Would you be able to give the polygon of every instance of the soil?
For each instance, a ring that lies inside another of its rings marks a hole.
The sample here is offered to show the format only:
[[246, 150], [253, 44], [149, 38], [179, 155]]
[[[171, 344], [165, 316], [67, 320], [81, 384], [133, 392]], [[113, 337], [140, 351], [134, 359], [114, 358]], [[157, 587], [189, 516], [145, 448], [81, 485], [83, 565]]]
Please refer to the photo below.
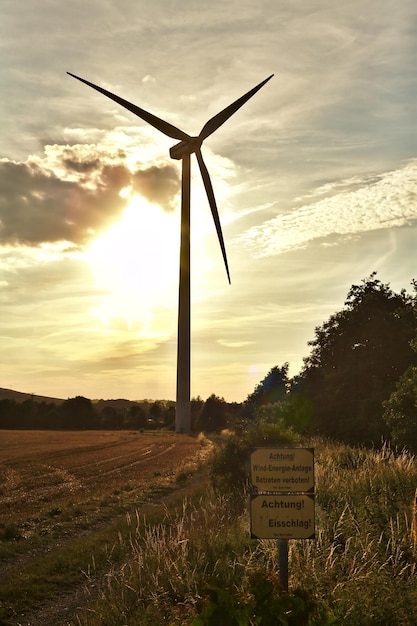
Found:
[[[0, 533], [16, 532], [16, 552], [11, 555], [0, 553], [0, 579], [12, 579], [14, 573], [33, 561], [72, 541], [78, 540], [83, 533], [94, 533], [128, 512], [136, 510], [143, 514], [159, 504], [189, 493], [205, 478], [198, 471], [184, 483], [177, 481], [195, 472], [198, 463], [207, 452], [199, 443], [195, 437], [166, 432], [87, 431], [79, 432], [23, 431], [0, 431]], [[0, 622], [0, 626], [66, 626], [78, 608], [90, 603], [97, 596], [105, 572], [96, 578], [89, 576], [85, 581], [69, 591], [47, 599], [34, 610], [25, 613], [17, 611], [18, 616], [11, 621]]]

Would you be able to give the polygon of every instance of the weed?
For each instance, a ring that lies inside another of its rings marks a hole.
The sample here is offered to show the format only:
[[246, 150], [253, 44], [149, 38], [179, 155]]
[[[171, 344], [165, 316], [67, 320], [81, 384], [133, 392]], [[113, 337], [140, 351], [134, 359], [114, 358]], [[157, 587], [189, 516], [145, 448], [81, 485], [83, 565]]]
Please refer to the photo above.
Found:
[[248, 588], [245, 594], [240, 593], [235, 587], [225, 588], [220, 583], [212, 582], [205, 587], [203, 591], [208, 597], [202, 604], [202, 608], [198, 616], [193, 619], [191, 626], [304, 626], [312, 625], [323, 626], [337, 625], [337, 620], [331, 615], [324, 612], [303, 590], [296, 590], [290, 594], [282, 592], [276, 575], [262, 571], [253, 571], [248, 578]]
[[0, 526], [0, 541], [5, 542], [10, 542], [19, 540], [23, 538], [21, 533], [18, 527], [15, 523], [11, 523], [4, 525]]

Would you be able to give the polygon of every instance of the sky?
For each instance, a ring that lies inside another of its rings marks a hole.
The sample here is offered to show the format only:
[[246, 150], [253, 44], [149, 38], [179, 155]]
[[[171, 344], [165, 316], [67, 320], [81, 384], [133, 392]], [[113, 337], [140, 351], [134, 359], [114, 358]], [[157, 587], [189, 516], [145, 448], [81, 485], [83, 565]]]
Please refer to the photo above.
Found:
[[411, 281], [417, 277], [415, 246], [417, 239], [417, 6], [414, 0], [352, 0], [348, 4], [326, 0], [154, 0], [66, 0], [31, 0], [30, 4], [3, 0], [0, 7], [0, 116], [0, 387], [59, 398], [81, 395], [90, 398], [175, 399], [178, 280], [181, 186], [180, 162], [170, 159], [169, 149], [175, 142], [110, 100], [66, 74], [67, 70], [111, 91], [196, 136], [208, 119], [270, 75], [275, 76], [241, 109], [204, 142], [202, 150], [211, 178], [220, 215], [231, 275], [229, 286], [208, 203], [194, 155], [192, 159], [191, 209], [192, 267], [191, 393], [204, 399], [213, 393], [230, 401], [243, 401], [273, 366], [290, 363], [290, 376], [299, 373], [317, 328], [343, 307], [349, 289], [377, 271], [377, 277], [396, 291], [412, 292]]

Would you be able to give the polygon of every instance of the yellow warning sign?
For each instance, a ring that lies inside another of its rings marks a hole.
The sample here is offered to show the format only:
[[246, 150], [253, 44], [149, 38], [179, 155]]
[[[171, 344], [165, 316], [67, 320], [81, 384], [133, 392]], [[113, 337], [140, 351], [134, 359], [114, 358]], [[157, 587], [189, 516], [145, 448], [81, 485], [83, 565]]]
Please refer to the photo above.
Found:
[[315, 511], [313, 494], [266, 494], [253, 496], [251, 500], [251, 537], [258, 539], [313, 539], [315, 535]]
[[251, 453], [251, 482], [254, 487], [261, 491], [290, 493], [301, 492], [314, 492], [314, 450], [309, 448], [260, 448]]

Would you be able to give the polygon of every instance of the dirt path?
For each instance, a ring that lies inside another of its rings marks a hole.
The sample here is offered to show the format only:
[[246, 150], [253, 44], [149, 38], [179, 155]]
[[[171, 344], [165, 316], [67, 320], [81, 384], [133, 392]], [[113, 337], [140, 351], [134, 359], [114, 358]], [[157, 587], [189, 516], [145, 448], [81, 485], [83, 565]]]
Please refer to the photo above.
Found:
[[[76, 615], [79, 610], [93, 605], [94, 601], [99, 597], [100, 591], [105, 585], [107, 575], [110, 570], [114, 573], [114, 567], [112, 564], [107, 570], [101, 571], [95, 576], [91, 574], [85, 581], [72, 589], [49, 598], [35, 611], [28, 612], [19, 616], [18, 621], [0, 622], [0, 626], [75, 626], [76, 622]], [[192, 496], [193, 493], [200, 492], [202, 487], [207, 482], [207, 475], [203, 472], [190, 478], [183, 487], [175, 489], [161, 498], [156, 499], [140, 508], [138, 512], [142, 515], [146, 515], [162, 505], [169, 507], [170, 503], [177, 502], [181, 499]], [[90, 530], [93, 532], [99, 528]], [[136, 513], [136, 510], [131, 512]]]

